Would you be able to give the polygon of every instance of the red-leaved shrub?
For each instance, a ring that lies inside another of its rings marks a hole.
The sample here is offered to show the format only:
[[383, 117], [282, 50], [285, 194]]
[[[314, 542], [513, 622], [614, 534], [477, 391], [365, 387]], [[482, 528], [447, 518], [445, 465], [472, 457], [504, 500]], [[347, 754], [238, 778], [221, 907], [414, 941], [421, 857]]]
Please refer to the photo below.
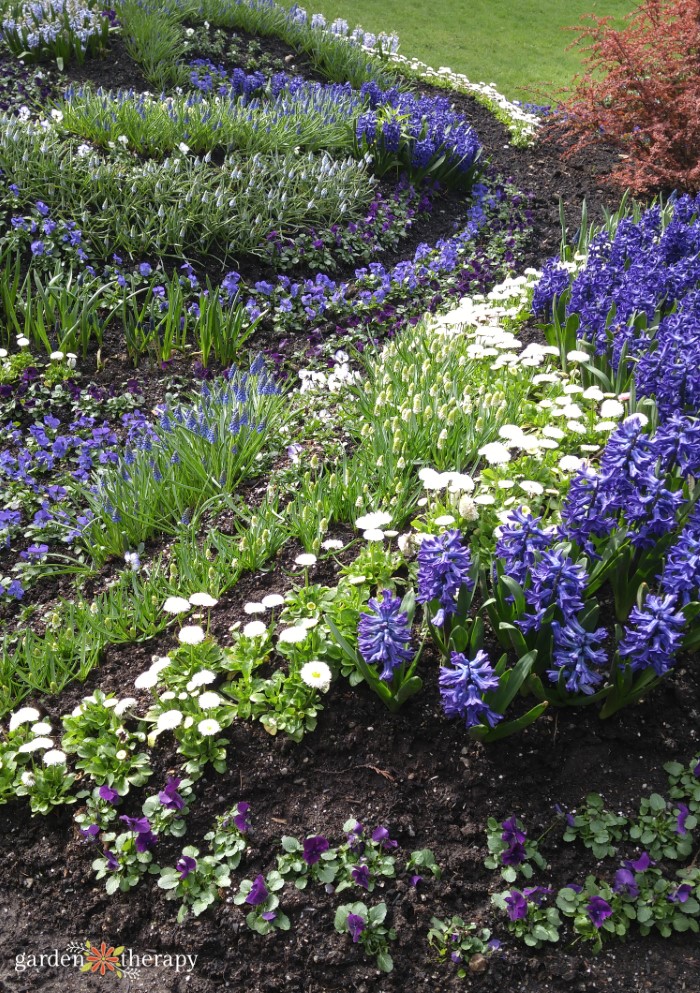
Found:
[[579, 36], [574, 44], [589, 53], [585, 61], [586, 75], [575, 78], [570, 98], [563, 104], [564, 115], [558, 126], [573, 143], [568, 152], [578, 151], [595, 142], [613, 143], [623, 155], [610, 177], [613, 181], [638, 193], [675, 189], [696, 193], [700, 190], [700, 0], [646, 0], [626, 18], [628, 25], [623, 31], [610, 28], [611, 18], [588, 17], [595, 23], [576, 29]]

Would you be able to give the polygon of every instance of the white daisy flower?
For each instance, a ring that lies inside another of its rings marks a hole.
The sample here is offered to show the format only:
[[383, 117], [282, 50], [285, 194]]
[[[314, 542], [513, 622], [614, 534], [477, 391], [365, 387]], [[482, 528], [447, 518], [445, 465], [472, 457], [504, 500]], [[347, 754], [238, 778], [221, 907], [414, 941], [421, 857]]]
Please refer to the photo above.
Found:
[[573, 350], [567, 353], [566, 357], [569, 362], [580, 363], [590, 362], [591, 356], [587, 352], [580, 350]]
[[612, 418], [619, 418], [624, 412], [624, 406], [618, 399], [607, 399], [602, 402], [600, 409], [600, 415], [605, 420]]
[[191, 610], [191, 603], [186, 599], [179, 596], [172, 596], [167, 598], [163, 605], [163, 611], [175, 615], [188, 612]]
[[114, 709], [115, 714], [122, 716], [125, 711], [137, 704], [136, 698], [130, 697], [125, 697], [118, 701], [118, 702]]
[[390, 523], [392, 519], [391, 515], [385, 512], [378, 511], [372, 512], [358, 518], [355, 522], [355, 527], [363, 531], [375, 529], [379, 529]]
[[164, 731], [171, 730], [179, 726], [183, 719], [183, 715], [178, 709], [171, 709], [161, 713], [157, 718], [156, 727], [156, 732], [159, 733]]
[[267, 632], [267, 627], [263, 621], [252, 621], [245, 625], [242, 630], [243, 636], [250, 638], [256, 638], [263, 637]]
[[163, 657], [156, 657], [152, 663], [151, 667], [151, 671], [158, 673], [162, 671], [170, 665], [172, 661], [170, 657], [165, 656]]
[[305, 663], [300, 670], [300, 676], [303, 682], [307, 685], [325, 692], [329, 689], [331, 681], [331, 671], [328, 665], [321, 661], [316, 660]]
[[280, 642], [293, 644], [302, 642], [307, 638], [308, 634], [307, 628], [300, 625], [295, 625], [295, 626], [283, 629], [279, 632], [278, 639]]
[[248, 615], [252, 615], [260, 613], [265, 613], [267, 607], [261, 602], [247, 602], [244, 606], [244, 612]]
[[269, 594], [262, 598], [261, 603], [267, 609], [271, 609], [283, 605], [285, 601], [283, 595], [272, 593], [274, 594]]
[[199, 625], [186, 625], [178, 633], [178, 639], [181, 643], [193, 646], [200, 644], [205, 640], [205, 632]]
[[221, 730], [220, 724], [215, 720], [210, 718], [200, 721], [197, 727], [198, 730], [201, 735], [206, 737], [218, 734]]
[[213, 709], [217, 708], [222, 702], [222, 698], [216, 692], [210, 691], [206, 691], [199, 696], [198, 701], [199, 707], [204, 710]]
[[45, 752], [42, 760], [44, 765], [48, 766], [65, 765], [67, 758], [66, 754], [62, 750], [53, 748]]
[[158, 681], [158, 673], [151, 669], [138, 676], [134, 683], [135, 688], [140, 689], [149, 689], [157, 685]]
[[434, 520], [434, 524], [438, 526], [442, 526], [446, 527], [450, 525], [455, 523], [455, 519], [452, 515], [446, 514], [448, 515], [442, 515]]
[[344, 547], [344, 543], [337, 539], [327, 539], [320, 545], [324, 550], [329, 551], [342, 549]]
[[21, 781], [23, 785], [29, 788], [33, 787], [35, 784], [35, 777], [33, 773], [29, 771], [24, 771], [21, 776]]
[[213, 608], [218, 604], [218, 600], [214, 598], [205, 592], [195, 592], [189, 599], [189, 603], [195, 606], [206, 608]]
[[311, 567], [316, 564], [317, 560], [316, 556], [310, 553], [302, 553], [295, 558], [295, 563], [300, 566], [305, 567]]
[[202, 669], [193, 675], [187, 685], [187, 688], [191, 690], [200, 686], [207, 685], [215, 681], [217, 675], [208, 669]]
[[374, 528], [372, 529], [368, 529], [363, 532], [363, 538], [370, 542], [379, 541], [383, 541], [385, 534], [382, 530]]
[[561, 458], [558, 463], [559, 469], [564, 472], [573, 472], [578, 470], [585, 462], [581, 459], [572, 455], [566, 455]]
[[488, 463], [494, 465], [503, 464], [509, 462], [511, 457], [508, 447], [501, 443], [497, 442], [492, 442], [483, 446], [478, 450], [478, 454], [482, 455]]
[[31, 753], [43, 749], [52, 749], [54, 745], [52, 738], [40, 736], [22, 744], [18, 750], [21, 753]]
[[10, 719], [9, 727], [10, 733], [24, 724], [37, 721], [40, 717], [40, 712], [34, 708], [30, 707], [24, 707], [15, 712]]
[[44, 735], [51, 734], [52, 730], [51, 724], [45, 721], [36, 723], [32, 726], [31, 730], [33, 734], [38, 735]]
[[544, 487], [539, 482], [531, 480], [524, 480], [519, 482], [520, 487], [527, 495], [532, 497], [540, 495], [544, 492]]

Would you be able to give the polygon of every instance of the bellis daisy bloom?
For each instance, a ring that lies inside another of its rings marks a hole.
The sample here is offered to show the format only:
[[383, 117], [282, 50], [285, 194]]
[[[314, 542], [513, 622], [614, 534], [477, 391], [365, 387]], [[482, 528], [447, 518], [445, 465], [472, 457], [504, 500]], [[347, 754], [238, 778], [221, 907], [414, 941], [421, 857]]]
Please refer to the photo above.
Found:
[[272, 593], [274, 594], [269, 594], [262, 598], [261, 603], [267, 609], [271, 609], [283, 605], [285, 601], [282, 595]]
[[209, 718], [199, 722], [197, 729], [200, 734], [205, 737], [216, 735], [221, 731], [221, 726], [216, 720]]
[[205, 592], [196, 592], [189, 598], [189, 602], [191, 605], [206, 608], [213, 608], [218, 604], [218, 600], [214, 598]]
[[244, 626], [242, 632], [245, 637], [252, 638], [256, 638], [263, 637], [267, 632], [267, 627], [263, 621], [252, 621]]
[[37, 721], [40, 716], [40, 712], [34, 708], [30, 707], [25, 707], [15, 712], [10, 719], [9, 727], [10, 733], [24, 724]]
[[175, 615], [188, 612], [191, 610], [191, 604], [187, 599], [177, 596], [172, 596], [167, 598], [163, 605], [163, 611]]
[[156, 732], [159, 733], [167, 730], [171, 730], [179, 726], [183, 718], [183, 714], [178, 710], [172, 709], [163, 712], [159, 715], [156, 724]]
[[392, 519], [390, 514], [385, 512], [378, 511], [366, 514], [356, 519], [355, 523], [355, 527], [363, 531], [376, 529], [380, 529], [385, 525], [390, 524]]
[[286, 628], [280, 631], [278, 637], [278, 641], [285, 643], [299, 643], [305, 640], [308, 635], [308, 629], [300, 624], [292, 627]]
[[213, 691], [206, 691], [199, 696], [198, 701], [199, 707], [203, 710], [207, 710], [214, 709], [220, 705], [222, 701], [220, 695]]
[[44, 753], [42, 761], [44, 765], [48, 766], [65, 765], [67, 758], [66, 753], [59, 749], [52, 748]]
[[207, 685], [215, 681], [216, 677], [215, 673], [208, 669], [203, 669], [193, 674], [187, 685], [188, 690], [194, 689], [204, 685]]
[[310, 553], [302, 553], [296, 557], [294, 561], [298, 565], [306, 568], [311, 567], [316, 564], [317, 560], [316, 556]]
[[325, 692], [329, 689], [331, 681], [331, 671], [328, 665], [321, 661], [316, 660], [305, 663], [300, 670], [300, 677], [305, 684], [321, 691]]
[[155, 686], [158, 682], [158, 673], [152, 670], [148, 670], [137, 677], [134, 683], [135, 688], [140, 689], [149, 689]]
[[181, 643], [193, 646], [200, 644], [205, 640], [205, 632], [199, 625], [186, 625], [178, 633], [178, 639]]

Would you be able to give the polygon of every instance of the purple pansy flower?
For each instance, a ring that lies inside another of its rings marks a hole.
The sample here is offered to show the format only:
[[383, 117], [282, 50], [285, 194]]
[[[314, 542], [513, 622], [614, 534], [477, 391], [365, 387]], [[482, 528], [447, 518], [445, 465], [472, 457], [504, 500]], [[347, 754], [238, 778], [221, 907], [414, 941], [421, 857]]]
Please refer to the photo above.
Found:
[[350, 913], [347, 918], [347, 924], [348, 930], [352, 937], [353, 943], [357, 943], [366, 926], [366, 922], [362, 916]]
[[247, 818], [247, 814], [250, 808], [250, 804], [246, 802], [239, 802], [236, 808], [237, 812], [233, 817], [233, 821], [238, 831], [242, 833], [245, 833], [249, 831], [251, 826]]
[[269, 893], [267, 889], [264, 877], [260, 874], [256, 878], [244, 902], [253, 906], [258, 906], [262, 904], [268, 899]]
[[169, 810], [182, 810], [186, 804], [184, 800], [177, 791], [177, 788], [181, 782], [180, 778], [171, 777], [168, 780], [164, 789], [158, 794], [158, 798], [162, 806]]
[[197, 861], [192, 857], [183, 855], [177, 863], [175, 868], [179, 871], [181, 880], [186, 879], [188, 875], [196, 869], [197, 865]]
[[351, 876], [355, 884], [367, 890], [369, 889], [370, 877], [369, 867], [363, 863], [354, 867], [351, 872]]
[[612, 915], [613, 911], [611, 906], [605, 899], [598, 895], [594, 895], [590, 899], [587, 905], [586, 910], [590, 919], [596, 928], [600, 928], [605, 920]]
[[119, 793], [108, 785], [104, 785], [100, 787], [98, 792], [99, 798], [110, 804], [114, 804], [119, 797]]
[[309, 865], [315, 864], [320, 860], [321, 854], [327, 851], [330, 847], [328, 840], [322, 836], [312, 836], [305, 839], [303, 845], [303, 859]]

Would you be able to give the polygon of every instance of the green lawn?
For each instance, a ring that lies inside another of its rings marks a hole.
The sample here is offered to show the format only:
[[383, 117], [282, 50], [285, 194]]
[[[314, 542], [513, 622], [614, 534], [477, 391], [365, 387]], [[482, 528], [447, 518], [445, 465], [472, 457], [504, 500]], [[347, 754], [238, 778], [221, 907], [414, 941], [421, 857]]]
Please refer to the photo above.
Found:
[[[344, 17], [352, 27], [359, 23], [368, 31], [397, 32], [401, 41], [400, 54], [418, 58], [436, 67], [444, 65], [465, 74], [474, 82], [493, 83], [510, 98], [547, 101], [549, 94], [566, 85], [581, 66], [579, 53], [565, 50], [574, 36], [563, 27], [577, 24], [581, 15], [589, 13], [621, 19], [638, 5], [634, 0], [516, 0], [440, 0], [432, 3], [420, 0], [301, 0], [309, 14], [319, 12], [331, 19]], [[281, 0], [288, 7], [292, 0]]]

